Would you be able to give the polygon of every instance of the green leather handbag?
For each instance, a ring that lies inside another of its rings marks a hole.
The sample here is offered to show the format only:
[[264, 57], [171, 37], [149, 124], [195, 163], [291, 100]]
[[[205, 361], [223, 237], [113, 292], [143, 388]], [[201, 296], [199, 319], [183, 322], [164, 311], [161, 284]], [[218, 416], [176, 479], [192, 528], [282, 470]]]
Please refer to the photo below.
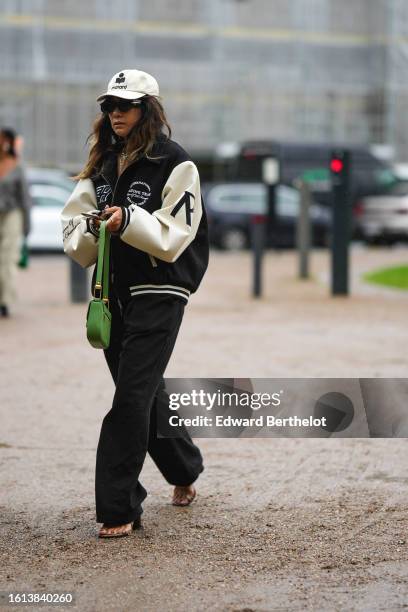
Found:
[[111, 321], [112, 316], [109, 307], [109, 266], [110, 244], [110, 234], [106, 229], [106, 221], [102, 221], [100, 224], [98, 256], [96, 278], [93, 293], [94, 298], [89, 303], [86, 321], [87, 337], [89, 342], [94, 348], [107, 349], [110, 343]]

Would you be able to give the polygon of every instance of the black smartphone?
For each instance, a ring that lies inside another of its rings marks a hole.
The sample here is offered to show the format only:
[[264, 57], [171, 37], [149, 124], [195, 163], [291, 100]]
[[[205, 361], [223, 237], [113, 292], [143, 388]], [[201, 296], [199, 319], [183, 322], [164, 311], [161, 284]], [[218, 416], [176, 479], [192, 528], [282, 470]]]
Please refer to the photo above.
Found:
[[102, 211], [98, 211], [94, 210], [96, 211], [80, 213], [82, 214], [82, 216], [89, 218], [100, 218], [102, 214]]

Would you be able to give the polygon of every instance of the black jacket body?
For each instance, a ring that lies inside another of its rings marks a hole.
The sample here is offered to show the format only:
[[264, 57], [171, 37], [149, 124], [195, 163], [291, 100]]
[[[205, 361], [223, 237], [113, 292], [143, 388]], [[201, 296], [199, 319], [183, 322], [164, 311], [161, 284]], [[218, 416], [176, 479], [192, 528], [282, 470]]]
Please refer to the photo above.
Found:
[[[89, 184], [75, 190], [63, 211], [63, 228], [65, 220], [64, 249], [71, 256], [78, 254], [77, 261], [83, 265], [95, 263], [98, 250], [92, 263], [90, 240], [94, 240], [97, 247], [98, 233], [87, 218], [75, 227], [75, 212], [84, 211], [84, 202], [89, 199], [93, 204], [87, 210], [94, 208], [102, 210], [107, 206], [122, 206], [123, 220], [118, 232], [111, 237], [111, 282], [117, 296], [126, 301], [131, 296], [148, 293], [170, 293], [188, 302], [189, 295], [196, 291], [208, 266], [209, 251], [207, 219], [201, 193], [197, 168], [185, 150], [175, 142], [160, 134], [149, 157], [144, 156], [127, 166], [119, 177], [117, 171], [117, 155], [113, 150], [106, 154], [100, 171], [91, 177], [94, 193], [89, 196]], [[81, 238], [85, 241], [84, 246], [86, 257], [80, 258]]]

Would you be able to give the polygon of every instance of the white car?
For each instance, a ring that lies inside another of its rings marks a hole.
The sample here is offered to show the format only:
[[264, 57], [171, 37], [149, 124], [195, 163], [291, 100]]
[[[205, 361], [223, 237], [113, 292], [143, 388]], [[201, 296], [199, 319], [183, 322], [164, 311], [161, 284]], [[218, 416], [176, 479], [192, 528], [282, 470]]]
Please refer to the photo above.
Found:
[[63, 251], [63, 247], [61, 223], [60, 217], [62, 209], [66, 202], [73, 188], [69, 190], [62, 186], [46, 184], [30, 184], [30, 193], [33, 201], [33, 205], [31, 211], [31, 230], [27, 240], [28, 247], [32, 251]]
[[383, 195], [364, 196], [357, 206], [357, 215], [358, 228], [364, 240], [368, 243], [375, 243], [382, 242], [387, 244], [391, 244], [399, 240], [408, 241], [408, 182], [404, 181], [398, 183], [390, 189], [388, 193]]
[[26, 178], [29, 184], [42, 185], [49, 185], [64, 187], [68, 192], [72, 192], [76, 182], [69, 178], [69, 174], [62, 169], [54, 168], [42, 168], [29, 166], [25, 168], [25, 172]]

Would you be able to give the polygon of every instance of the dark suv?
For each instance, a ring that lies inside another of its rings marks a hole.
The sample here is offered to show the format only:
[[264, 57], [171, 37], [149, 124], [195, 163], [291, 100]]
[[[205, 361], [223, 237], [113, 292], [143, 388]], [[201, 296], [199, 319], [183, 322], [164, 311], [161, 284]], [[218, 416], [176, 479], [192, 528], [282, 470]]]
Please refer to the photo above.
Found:
[[[315, 200], [322, 204], [331, 206], [331, 182], [329, 169], [331, 154], [334, 149], [343, 149], [342, 145], [327, 144], [287, 143], [276, 141], [255, 141], [242, 144], [238, 155], [232, 162], [230, 170], [242, 180], [253, 181], [261, 180], [263, 160], [268, 157], [274, 157], [280, 161], [280, 181], [291, 186], [296, 179], [309, 175], [309, 181]], [[397, 181], [396, 177], [388, 164], [374, 156], [366, 146], [346, 146], [351, 155], [351, 196], [353, 204], [362, 196], [380, 191]]]
[[[267, 207], [267, 193], [264, 183], [207, 183], [202, 186], [203, 195], [208, 217], [210, 239], [211, 243], [223, 249], [232, 250], [242, 249], [248, 247], [250, 243], [251, 216], [256, 215], [265, 215]], [[267, 237], [267, 246], [274, 247], [295, 247], [295, 240], [297, 219], [299, 214], [300, 194], [295, 188], [284, 185], [277, 185], [276, 222], [273, 230], [269, 231]], [[312, 202], [310, 209], [312, 225], [312, 245], [317, 246], [328, 246], [330, 237], [330, 228], [331, 212], [325, 207]]]

